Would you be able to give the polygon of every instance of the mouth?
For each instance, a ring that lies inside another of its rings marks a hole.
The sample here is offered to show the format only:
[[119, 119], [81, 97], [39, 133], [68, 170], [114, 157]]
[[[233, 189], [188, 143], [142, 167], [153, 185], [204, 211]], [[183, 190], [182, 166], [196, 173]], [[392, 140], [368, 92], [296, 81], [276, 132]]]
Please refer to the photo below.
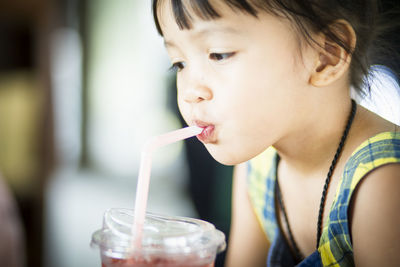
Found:
[[208, 123], [200, 121], [195, 121], [195, 124], [199, 127], [203, 128], [203, 130], [200, 134], [196, 136], [201, 142], [206, 143], [210, 143], [215, 142], [216, 137], [215, 136], [215, 125]]

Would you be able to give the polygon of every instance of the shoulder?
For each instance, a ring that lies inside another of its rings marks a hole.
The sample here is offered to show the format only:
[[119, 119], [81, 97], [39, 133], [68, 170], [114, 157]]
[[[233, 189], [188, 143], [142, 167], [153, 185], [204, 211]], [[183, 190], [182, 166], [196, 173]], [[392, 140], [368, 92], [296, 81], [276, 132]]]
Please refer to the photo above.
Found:
[[375, 169], [366, 175], [357, 187], [354, 192], [350, 209], [350, 218], [354, 258], [356, 266], [396, 266], [400, 259], [400, 228], [398, 227], [400, 224], [400, 196], [399, 192], [400, 184], [400, 163], [389, 163]]
[[384, 132], [369, 138], [363, 142], [355, 149], [346, 164], [343, 175], [343, 180], [344, 186], [352, 191], [363, 178], [368, 174], [387, 164], [400, 162], [400, 132]]
[[[374, 266], [366, 264], [375, 262], [375, 266], [390, 266], [376, 263], [383, 259], [377, 257], [384, 255], [387, 247], [380, 245], [383, 243], [391, 245], [395, 242], [400, 242], [400, 235], [394, 233], [400, 223], [400, 216], [393, 218], [393, 214], [397, 213], [400, 207], [400, 195], [396, 192], [400, 185], [400, 134], [395, 132], [384, 132], [364, 140], [353, 152], [346, 164], [333, 207], [330, 213], [330, 222], [328, 230], [324, 231], [322, 237], [329, 246], [328, 250], [321, 247], [329, 259], [349, 259], [349, 263], [355, 261], [356, 266]], [[372, 255], [377, 261], [369, 259]], [[333, 235], [335, 242], [331, 242]], [[338, 256], [338, 251], [343, 253]], [[396, 250], [400, 251], [400, 247]]]
[[[235, 166], [233, 184], [232, 214], [228, 250], [226, 262], [228, 266], [243, 266], [247, 264], [254, 266], [261, 266], [266, 260], [266, 254], [269, 248], [269, 242], [263, 231], [263, 227], [260, 223], [260, 219], [257, 213], [255, 213], [247, 193], [246, 182], [247, 175], [246, 168], [246, 164], [242, 164]], [[246, 232], [242, 230], [246, 228]]]

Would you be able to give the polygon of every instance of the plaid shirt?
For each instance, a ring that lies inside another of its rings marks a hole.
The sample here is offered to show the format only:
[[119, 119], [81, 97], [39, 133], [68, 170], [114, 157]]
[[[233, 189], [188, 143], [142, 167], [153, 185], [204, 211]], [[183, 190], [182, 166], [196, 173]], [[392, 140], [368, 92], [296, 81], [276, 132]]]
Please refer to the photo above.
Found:
[[[359, 146], [353, 153], [346, 164], [342, 177], [338, 185], [337, 192], [326, 223], [324, 226], [318, 249], [318, 253], [313, 253], [310, 257], [318, 256], [318, 265], [325, 266], [354, 266], [353, 252], [348, 221], [348, 209], [352, 194], [363, 177], [371, 171], [383, 165], [391, 163], [400, 163], [400, 133], [390, 132], [384, 132], [368, 139]], [[254, 209], [260, 224], [264, 230], [269, 241], [273, 243], [279, 234], [279, 230], [275, 210], [275, 198], [276, 166], [277, 154], [275, 150], [271, 147], [258, 156], [248, 162], [248, 191]], [[310, 261], [307, 257], [303, 262]], [[301, 262], [298, 266], [302, 266]]]

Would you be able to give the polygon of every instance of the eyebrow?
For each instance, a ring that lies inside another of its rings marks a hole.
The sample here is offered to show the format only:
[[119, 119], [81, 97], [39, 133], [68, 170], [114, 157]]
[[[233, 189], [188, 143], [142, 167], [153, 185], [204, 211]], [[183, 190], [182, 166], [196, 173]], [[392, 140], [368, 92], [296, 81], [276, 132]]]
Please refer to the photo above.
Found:
[[[206, 36], [204, 35], [221, 34], [226, 34], [237, 35], [240, 33], [236, 28], [228, 27], [206, 27], [203, 29], [201, 29], [193, 32], [193, 38], [198, 38], [196, 39]], [[172, 42], [164, 39], [164, 46], [168, 48], [169, 47], [175, 47], [176, 45]]]

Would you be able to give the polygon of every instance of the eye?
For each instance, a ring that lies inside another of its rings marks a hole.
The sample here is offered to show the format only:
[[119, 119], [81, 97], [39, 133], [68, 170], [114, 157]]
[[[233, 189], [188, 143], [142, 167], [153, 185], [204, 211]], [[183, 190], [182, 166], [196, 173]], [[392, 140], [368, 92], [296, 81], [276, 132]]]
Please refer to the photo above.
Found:
[[173, 63], [169, 69], [170, 71], [174, 71], [178, 72], [182, 70], [185, 66], [184, 62], [176, 62], [174, 63]]
[[231, 52], [227, 53], [211, 53], [210, 52], [209, 57], [211, 60], [220, 61], [225, 60], [231, 57], [235, 54], [234, 52]]

